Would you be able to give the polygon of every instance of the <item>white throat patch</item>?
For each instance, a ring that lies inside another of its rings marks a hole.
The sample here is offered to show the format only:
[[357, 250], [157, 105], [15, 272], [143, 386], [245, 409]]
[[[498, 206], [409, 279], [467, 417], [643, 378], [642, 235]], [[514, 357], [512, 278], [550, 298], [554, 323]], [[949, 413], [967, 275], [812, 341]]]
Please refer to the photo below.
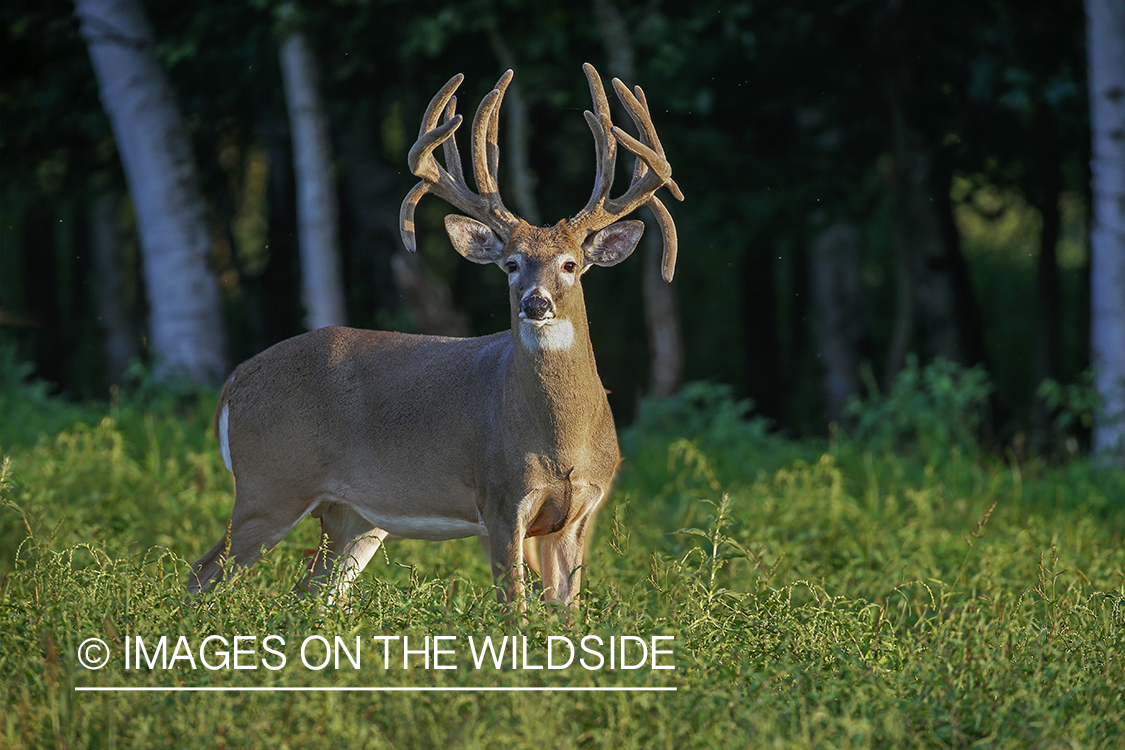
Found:
[[575, 334], [574, 327], [570, 320], [557, 318], [541, 322], [524, 319], [520, 320], [520, 337], [524, 347], [531, 351], [560, 351], [569, 349], [573, 345]]

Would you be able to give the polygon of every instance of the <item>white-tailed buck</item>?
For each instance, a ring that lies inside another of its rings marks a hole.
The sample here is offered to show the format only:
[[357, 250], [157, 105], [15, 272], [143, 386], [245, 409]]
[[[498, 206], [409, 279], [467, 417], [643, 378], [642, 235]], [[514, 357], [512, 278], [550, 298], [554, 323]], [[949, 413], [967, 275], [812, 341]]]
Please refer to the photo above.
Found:
[[[582, 212], [551, 227], [533, 227], [505, 208], [497, 190], [499, 106], [513, 74], [507, 71], [477, 109], [472, 128], [472, 162], [478, 193], [469, 190], [453, 135], [462, 122], [453, 93], [464, 77], [454, 76], [430, 102], [408, 161], [412, 172], [422, 179], [401, 204], [400, 229], [406, 249], [415, 251], [414, 208], [425, 193], [434, 193], [472, 217], [448, 215], [444, 223], [455, 250], [473, 263], [496, 263], [509, 277], [511, 330], [478, 338], [459, 339], [328, 327], [282, 341], [238, 367], [226, 382], [216, 412], [216, 429], [224, 460], [236, 479], [236, 499], [226, 536], [194, 565], [188, 589], [199, 593], [223, 575], [252, 564], [310, 514], [321, 519], [322, 540], [302, 588], [332, 585], [338, 599], [387, 537], [439, 540], [476, 536], [485, 538], [501, 600], [518, 601], [523, 591], [523, 540], [539, 536], [543, 587], [548, 599], [573, 604], [579, 590], [584, 542], [590, 519], [608, 491], [620, 458], [612, 415], [595, 366], [580, 278], [592, 266], [614, 266], [632, 253], [644, 229], [641, 221], [617, 221], [643, 205], [653, 210], [664, 237], [664, 279], [672, 279], [677, 245], [674, 223], [654, 191], [665, 186], [681, 201], [640, 87], [630, 91], [616, 78], [612, 85], [640, 132], [636, 139], [611, 123], [609, 105], [598, 73], [585, 64], [595, 112], [584, 112], [595, 139], [597, 166], [593, 194]], [[618, 142], [637, 157], [630, 186], [621, 198], [610, 198]], [[432, 155], [438, 145], [444, 147], [444, 168]]]

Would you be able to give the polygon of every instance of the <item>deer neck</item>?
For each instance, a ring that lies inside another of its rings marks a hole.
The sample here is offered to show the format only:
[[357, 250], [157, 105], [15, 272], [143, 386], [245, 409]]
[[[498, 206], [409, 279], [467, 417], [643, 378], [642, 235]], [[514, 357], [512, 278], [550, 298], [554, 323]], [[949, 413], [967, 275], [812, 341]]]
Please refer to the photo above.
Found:
[[590, 414], [608, 406], [597, 370], [589, 334], [588, 321], [580, 289], [576, 288], [570, 293], [578, 295], [551, 323], [536, 327], [512, 315], [513, 355], [509, 372], [509, 386], [517, 395], [518, 408], [553, 440], [563, 439], [569, 431], [590, 425]]

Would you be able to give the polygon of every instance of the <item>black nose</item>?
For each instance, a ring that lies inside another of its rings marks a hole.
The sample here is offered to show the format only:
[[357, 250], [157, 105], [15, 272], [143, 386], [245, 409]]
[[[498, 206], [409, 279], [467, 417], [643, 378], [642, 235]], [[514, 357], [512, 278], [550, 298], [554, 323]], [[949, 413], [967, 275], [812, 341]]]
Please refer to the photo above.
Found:
[[551, 312], [551, 303], [543, 297], [538, 295], [530, 295], [522, 300], [520, 311], [525, 317], [534, 320], [544, 320]]

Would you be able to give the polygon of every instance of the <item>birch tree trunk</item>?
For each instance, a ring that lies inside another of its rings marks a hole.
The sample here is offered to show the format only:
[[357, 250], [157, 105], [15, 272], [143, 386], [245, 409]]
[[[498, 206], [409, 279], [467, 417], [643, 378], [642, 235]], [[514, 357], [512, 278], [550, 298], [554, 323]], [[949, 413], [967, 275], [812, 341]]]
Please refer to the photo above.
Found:
[[297, 193], [298, 229], [302, 276], [302, 299], [306, 312], [306, 327], [310, 330], [333, 325], [343, 325], [346, 321], [342, 274], [338, 237], [338, 203], [331, 167], [331, 151], [327, 119], [319, 93], [316, 63], [306, 37], [297, 24], [295, 6], [286, 3], [280, 10], [280, 62], [289, 118]]
[[99, 85], [101, 101], [110, 121], [134, 206], [142, 254], [149, 313], [149, 338], [156, 379], [166, 382], [179, 380], [199, 384], [216, 385], [226, 372], [226, 340], [218, 284], [209, 264], [212, 240], [186, 128], [167, 77], [155, 58], [152, 30], [138, 0], [74, 0], [77, 13]]
[[1097, 389], [1103, 400], [1103, 406], [1095, 421], [1093, 451], [1115, 463], [1125, 462], [1125, 6], [1118, 0], [1086, 0], [1089, 92], [1092, 130], [1091, 185], [1093, 212], [1090, 242], [1091, 310], [1091, 355]]

